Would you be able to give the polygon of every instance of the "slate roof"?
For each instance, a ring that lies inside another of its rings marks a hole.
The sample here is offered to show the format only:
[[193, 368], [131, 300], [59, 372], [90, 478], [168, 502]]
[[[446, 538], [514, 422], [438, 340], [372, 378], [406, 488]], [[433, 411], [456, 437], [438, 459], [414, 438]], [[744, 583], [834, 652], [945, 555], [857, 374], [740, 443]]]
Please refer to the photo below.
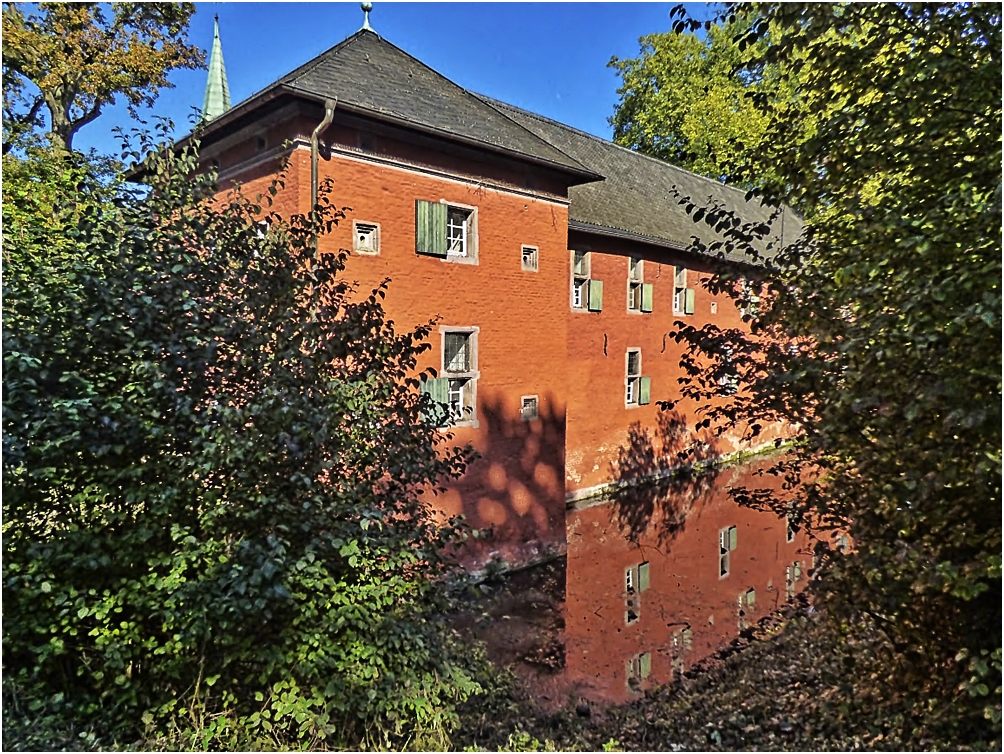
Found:
[[[698, 235], [705, 244], [718, 237], [708, 225], [694, 223], [673, 193], [674, 188], [701, 207], [713, 201], [735, 211], [747, 222], [766, 220], [771, 212], [755, 199], [747, 202], [743, 191], [642, 154], [544, 117], [483, 96], [483, 100], [592, 170], [605, 176], [605, 181], [570, 187], [569, 192], [571, 201], [569, 213], [571, 227], [643, 240], [680, 249], [688, 248], [692, 236]], [[801, 229], [791, 212], [786, 210], [784, 240], [793, 239]], [[734, 261], [751, 261], [741, 253], [725, 255]], [[779, 232], [780, 220], [774, 226]]]
[[578, 174], [585, 180], [595, 180], [599, 178], [574, 159], [480, 99], [382, 38], [371, 30], [363, 29], [282, 78], [275, 84], [324, 98], [338, 96], [339, 106], [401, 121], [513, 153]]

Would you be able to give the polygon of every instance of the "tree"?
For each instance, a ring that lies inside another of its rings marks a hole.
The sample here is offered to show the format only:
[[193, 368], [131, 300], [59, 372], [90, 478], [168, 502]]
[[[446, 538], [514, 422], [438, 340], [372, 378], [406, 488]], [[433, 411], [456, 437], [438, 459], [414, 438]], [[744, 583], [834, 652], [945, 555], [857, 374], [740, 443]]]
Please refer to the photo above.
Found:
[[[451, 725], [454, 704], [477, 690], [470, 648], [459, 648], [444, 624], [447, 582], [457, 568], [451, 553], [467, 533], [458, 520], [441, 521], [432, 504], [440, 484], [463, 473], [469, 451], [447, 446], [413, 369], [430, 327], [399, 334], [385, 318], [381, 303], [387, 284], [360, 299], [342, 276], [345, 254], [315, 254], [312, 239], [341, 218], [324, 197], [320, 227], [301, 216], [284, 219], [237, 192], [215, 201], [210, 176], [198, 176], [196, 152], [186, 148], [177, 158], [164, 149], [147, 157], [145, 190], [97, 174], [83, 157], [43, 150], [5, 159], [3, 358], [4, 732], [89, 731], [105, 746], [167, 736], [167, 748], [332, 745], [400, 746], [412, 735], [442, 735]], [[52, 738], [32, 747], [53, 748]]]
[[60, 147], [70, 151], [75, 133], [98, 117], [104, 108], [122, 94], [132, 108], [152, 104], [161, 89], [173, 86], [167, 76], [174, 69], [204, 67], [204, 53], [197, 47], [186, 43], [188, 26], [194, 7], [193, 3], [112, 3], [110, 19], [103, 3], [40, 3], [26, 15], [17, 3], [3, 4], [4, 154], [12, 147], [17, 136], [38, 127], [43, 110], [48, 113], [50, 138]]
[[747, 155], [762, 142], [767, 118], [748, 95], [755, 93], [777, 96], [778, 79], [774, 70], [752, 65], [761, 44], [741, 48], [736, 40], [748, 30], [752, 18], [738, 13], [723, 25], [707, 23], [703, 38], [694, 31], [653, 34], [640, 38], [640, 57], [621, 60], [614, 56], [608, 64], [623, 79], [614, 115], [610, 118], [614, 142], [717, 180], [758, 186], [760, 177], [751, 174]]
[[[681, 327], [677, 337], [690, 345], [684, 394], [703, 402], [721, 391], [722, 378], [737, 375], [742, 388], [724, 406], [709, 408], [703, 421], [724, 430], [740, 424], [752, 439], [767, 422], [782, 421], [800, 431], [789, 452], [774, 470], [787, 478], [790, 496], [781, 499], [765, 490], [738, 490], [740, 501], [772, 508], [817, 532], [816, 598], [839, 625], [877, 625], [890, 641], [885, 678], [853, 677], [859, 693], [878, 694], [892, 711], [875, 719], [920, 741], [934, 727], [969, 745], [1000, 745], [1001, 517], [1001, 18], [999, 5], [753, 4], [737, 11], [756, 20], [737, 45], [762, 45], [753, 66], [773, 66], [797, 98], [755, 98], [766, 120], [762, 141], [745, 157], [766, 176], [761, 196], [779, 208], [781, 201], [805, 214], [804, 234], [796, 244], [770, 243], [778, 228], [748, 223], [724, 207], [698, 208], [688, 196], [680, 199], [696, 219], [727, 237], [698, 247], [713, 254], [730, 246], [746, 250], [760, 267], [748, 282], [733, 270], [723, 270], [710, 285], [733, 293], [752, 331]], [[848, 552], [832, 545], [840, 531], [852, 535]]]

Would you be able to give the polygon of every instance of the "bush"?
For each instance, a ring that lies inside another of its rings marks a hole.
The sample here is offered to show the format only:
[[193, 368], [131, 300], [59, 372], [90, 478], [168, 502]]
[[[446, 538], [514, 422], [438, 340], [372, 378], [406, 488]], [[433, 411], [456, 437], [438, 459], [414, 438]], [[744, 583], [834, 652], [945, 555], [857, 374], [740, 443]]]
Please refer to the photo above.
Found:
[[212, 176], [199, 175], [196, 148], [150, 151], [143, 162], [146, 186], [133, 186], [75, 156], [43, 151], [4, 158], [3, 477], [4, 693], [58, 714], [68, 730], [92, 729], [101, 741], [169, 740], [212, 749], [240, 742], [287, 747], [313, 743], [398, 745], [414, 734], [445, 741], [456, 704], [478, 690], [469, 659], [439, 618], [447, 604], [442, 585], [455, 567], [449, 555], [467, 534], [460, 520], [440, 521], [431, 505], [442, 482], [462, 474], [470, 451], [446, 448], [413, 372], [430, 326], [399, 334], [381, 309], [388, 282], [363, 298], [341, 276], [347, 254], [316, 254], [314, 239], [343, 218], [323, 194], [316, 225], [303, 215], [284, 219], [268, 209], [271, 195], [251, 201], [238, 190], [215, 200]]

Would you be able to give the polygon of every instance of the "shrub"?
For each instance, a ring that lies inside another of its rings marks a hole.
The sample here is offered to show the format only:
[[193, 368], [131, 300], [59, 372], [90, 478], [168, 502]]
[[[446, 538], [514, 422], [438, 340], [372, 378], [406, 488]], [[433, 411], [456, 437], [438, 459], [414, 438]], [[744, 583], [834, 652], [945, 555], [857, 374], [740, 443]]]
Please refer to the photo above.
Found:
[[467, 534], [460, 520], [441, 521], [432, 506], [434, 492], [464, 469], [470, 451], [446, 447], [413, 372], [430, 326], [401, 334], [385, 317], [381, 303], [388, 283], [361, 297], [341, 275], [347, 255], [317, 253], [314, 240], [343, 218], [323, 192], [316, 223], [301, 215], [285, 219], [268, 209], [282, 181], [253, 202], [238, 190], [216, 199], [212, 175], [199, 175], [196, 148], [149, 151], [143, 164], [144, 186], [130, 185], [75, 156], [42, 151], [4, 158], [3, 464], [4, 689], [60, 714], [70, 728], [87, 721], [105, 741], [169, 740], [216, 748], [240, 740], [284, 747], [311, 743], [400, 745], [410, 735], [446, 735], [455, 704], [477, 690], [468, 659], [439, 618], [446, 604], [442, 584], [455, 566], [449, 555]]

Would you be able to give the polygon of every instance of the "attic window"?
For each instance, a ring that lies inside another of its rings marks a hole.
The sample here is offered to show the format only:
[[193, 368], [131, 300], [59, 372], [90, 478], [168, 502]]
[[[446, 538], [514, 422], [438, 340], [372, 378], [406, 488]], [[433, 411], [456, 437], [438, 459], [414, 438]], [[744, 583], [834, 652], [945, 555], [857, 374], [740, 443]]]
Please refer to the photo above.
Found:
[[259, 135], [256, 140], [256, 147], [257, 151], [264, 151], [267, 147], [267, 140], [265, 136]]

